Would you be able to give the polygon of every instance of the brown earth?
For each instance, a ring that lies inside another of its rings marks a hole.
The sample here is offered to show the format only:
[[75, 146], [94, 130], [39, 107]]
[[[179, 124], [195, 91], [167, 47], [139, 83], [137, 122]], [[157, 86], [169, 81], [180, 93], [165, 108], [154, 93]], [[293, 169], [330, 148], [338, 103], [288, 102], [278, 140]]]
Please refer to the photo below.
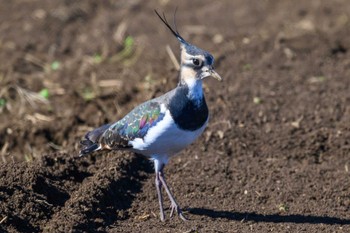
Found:
[[[195, 1], [170, 2], [165, 0], [151, 1], [26, 1], [15, 0], [0, 2], [0, 232], [255, 232], [350, 232], [350, 188], [349, 173], [350, 131], [350, 4], [347, 0], [327, 1], [316, 0], [304, 1], [255, 1], [251, 0]], [[139, 103], [168, 91], [177, 84], [177, 71], [166, 50], [168, 44], [178, 58], [178, 43], [154, 14], [153, 9], [164, 11], [170, 18], [178, 5], [177, 25], [184, 38], [213, 54], [216, 59], [216, 69], [225, 79], [221, 84], [212, 79], [206, 80], [205, 91], [211, 115], [209, 126], [198, 141], [170, 161], [165, 171], [170, 185], [190, 221], [184, 222], [176, 217], [160, 222], [158, 218], [158, 204], [155, 190], [152, 164], [142, 157], [123, 152], [99, 154], [77, 159], [79, 140], [89, 129], [119, 119]]]

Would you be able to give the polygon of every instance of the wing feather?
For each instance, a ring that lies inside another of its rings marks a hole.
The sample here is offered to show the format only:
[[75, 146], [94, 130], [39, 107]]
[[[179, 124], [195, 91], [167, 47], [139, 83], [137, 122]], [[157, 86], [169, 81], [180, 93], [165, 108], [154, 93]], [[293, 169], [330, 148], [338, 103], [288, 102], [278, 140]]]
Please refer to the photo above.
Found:
[[133, 147], [128, 143], [136, 138], [140, 138], [143, 139], [147, 133], [150, 128], [155, 126], [157, 123], [163, 119], [165, 113], [162, 113], [160, 103], [156, 102], [149, 101], [139, 106], [134, 109], [121, 120], [111, 125], [104, 133], [101, 138], [101, 143], [111, 149], [116, 149], [129, 148]]

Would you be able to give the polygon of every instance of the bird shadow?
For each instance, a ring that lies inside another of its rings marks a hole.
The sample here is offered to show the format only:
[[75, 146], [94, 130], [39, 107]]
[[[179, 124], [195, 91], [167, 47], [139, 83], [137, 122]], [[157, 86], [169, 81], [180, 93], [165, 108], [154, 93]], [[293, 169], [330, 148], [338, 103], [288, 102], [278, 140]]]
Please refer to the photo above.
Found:
[[260, 214], [253, 212], [235, 212], [215, 210], [203, 208], [191, 208], [187, 210], [190, 214], [205, 216], [215, 219], [225, 219], [235, 221], [250, 221], [257, 222], [280, 223], [292, 223], [301, 224], [305, 223], [312, 224], [321, 224], [332, 225], [336, 224], [345, 225], [350, 225], [350, 219], [344, 219], [335, 217], [321, 216], [308, 215], [294, 214], [287, 215], [271, 214]]

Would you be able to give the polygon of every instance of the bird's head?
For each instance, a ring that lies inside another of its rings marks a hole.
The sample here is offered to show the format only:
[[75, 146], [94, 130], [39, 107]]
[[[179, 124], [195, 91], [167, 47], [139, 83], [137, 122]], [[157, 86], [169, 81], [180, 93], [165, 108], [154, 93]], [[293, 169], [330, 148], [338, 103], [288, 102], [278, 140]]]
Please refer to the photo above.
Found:
[[163, 12], [163, 18], [155, 9], [155, 12], [162, 21], [169, 29], [175, 37], [179, 40], [181, 49], [181, 56], [180, 81], [189, 82], [193, 81], [202, 80], [207, 77], [212, 77], [220, 81], [222, 80], [221, 76], [215, 71], [213, 66], [214, 62], [214, 58], [210, 53], [199, 48], [189, 43], [181, 36], [177, 30], [175, 20], [175, 15], [174, 18], [174, 29], [170, 26]]

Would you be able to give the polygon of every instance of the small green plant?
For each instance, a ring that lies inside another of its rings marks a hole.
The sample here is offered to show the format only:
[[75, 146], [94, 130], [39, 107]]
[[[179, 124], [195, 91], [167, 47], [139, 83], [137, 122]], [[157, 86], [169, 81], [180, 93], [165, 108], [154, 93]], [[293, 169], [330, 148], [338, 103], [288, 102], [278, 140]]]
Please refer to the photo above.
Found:
[[134, 40], [132, 36], [127, 36], [124, 41], [124, 48], [127, 50], [131, 50], [133, 48], [134, 44]]
[[6, 99], [2, 98], [0, 98], [0, 108], [4, 107], [6, 104]]
[[123, 50], [119, 53], [119, 56], [123, 59], [131, 56], [134, 50], [134, 40], [132, 36], [127, 36], [124, 41], [124, 46]]
[[85, 101], [89, 101], [95, 98], [96, 96], [96, 95], [93, 91], [92, 89], [88, 88], [87, 88], [83, 90], [82, 97], [83, 97]]
[[54, 61], [50, 64], [50, 66], [51, 70], [55, 71], [59, 69], [61, 64], [60, 63], [60, 62], [56, 60]]
[[93, 57], [94, 62], [97, 64], [101, 63], [103, 59], [102, 58], [101, 54], [96, 53]]
[[49, 90], [47, 88], [43, 88], [39, 93], [40, 96], [46, 99], [50, 98], [49, 97]]
[[283, 212], [287, 212], [289, 210], [289, 206], [288, 206], [285, 204], [281, 203], [278, 207], [279, 211]]
[[132, 58], [135, 52], [135, 42], [133, 37], [131, 36], [127, 36], [124, 41], [123, 44], [123, 49], [118, 53], [112, 57], [111, 57], [110, 61], [113, 62], [117, 62], [123, 60], [125, 61], [123, 62], [127, 62], [127, 60], [132, 60]]
[[325, 81], [326, 81], [327, 78], [324, 76], [313, 76], [307, 81], [312, 84], [317, 83], [321, 83]]
[[244, 65], [243, 68], [244, 71], [248, 71], [252, 70], [252, 65], [248, 63]]
[[35, 157], [35, 155], [31, 154], [25, 154], [24, 157], [25, 162], [30, 163], [31, 161], [32, 163]]

